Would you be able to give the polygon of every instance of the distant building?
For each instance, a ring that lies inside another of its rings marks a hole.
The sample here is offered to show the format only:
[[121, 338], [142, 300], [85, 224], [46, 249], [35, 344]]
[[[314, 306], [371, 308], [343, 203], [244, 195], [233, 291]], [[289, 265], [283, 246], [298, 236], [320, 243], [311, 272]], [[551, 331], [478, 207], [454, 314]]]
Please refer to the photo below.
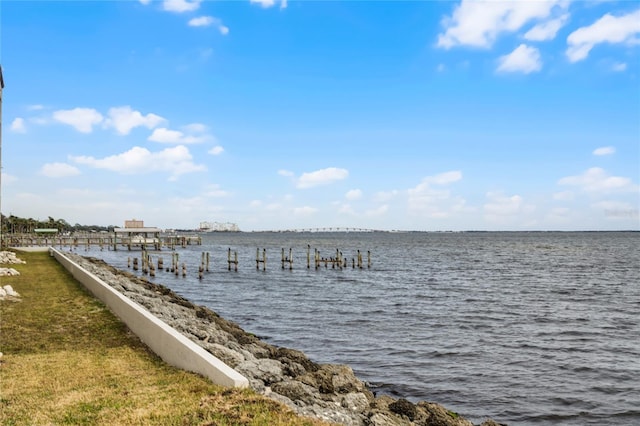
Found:
[[125, 220], [125, 228], [143, 228], [144, 226], [144, 222], [143, 220], [139, 220], [134, 219], [130, 220]]
[[228, 222], [223, 223], [219, 222], [200, 222], [199, 231], [204, 232], [239, 232], [240, 230], [237, 224]]

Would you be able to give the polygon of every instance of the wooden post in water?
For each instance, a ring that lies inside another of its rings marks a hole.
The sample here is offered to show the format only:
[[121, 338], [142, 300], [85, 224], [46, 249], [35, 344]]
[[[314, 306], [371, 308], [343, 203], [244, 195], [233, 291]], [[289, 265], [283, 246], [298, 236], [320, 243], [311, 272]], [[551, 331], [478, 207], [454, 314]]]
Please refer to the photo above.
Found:
[[138, 269], [138, 258], [134, 258], [133, 261], [133, 267], [134, 271], [137, 271]]
[[307, 250], [307, 268], [310, 269], [310, 246], [308, 243]]
[[238, 262], [237, 251], [234, 252], [234, 260], [231, 260], [231, 248], [229, 248], [228, 251], [228, 268], [229, 272], [231, 269], [231, 264], [234, 264], [235, 266], [235, 270], [237, 273], [238, 269]]
[[367, 260], [368, 258], [367, 267], [370, 268], [371, 266], [371, 252], [369, 251], [367, 251]]
[[131, 266], [131, 259], [129, 256], [127, 259], [127, 267], [130, 268]]
[[210, 252], [207, 251], [206, 254], [206, 271], [209, 272], [210, 256]]
[[259, 270], [259, 266], [261, 262], [263, 265], [263, 271], [266, 271], [266, 248], [263, 249], [263, 255], [261, 260], [260, 257], [260, 253], [259, 248], [257, 248], [256, 255], [256, 269]]
[[183, 261], [182, 266], [182, 276], [185, 277], [186, 275], [186, 265]]
[[289, 270], [292, 270], [292, 265], [293, 261], [292, 254], [292, 248], [289, 249], [289, 255], [290, 256], [286, 257], [285, 256], [284, 248], [282, 248], [282, 258], [281, 262], [283, 271], [285, 268], [285, 263], [288, 263], [289, 265]]

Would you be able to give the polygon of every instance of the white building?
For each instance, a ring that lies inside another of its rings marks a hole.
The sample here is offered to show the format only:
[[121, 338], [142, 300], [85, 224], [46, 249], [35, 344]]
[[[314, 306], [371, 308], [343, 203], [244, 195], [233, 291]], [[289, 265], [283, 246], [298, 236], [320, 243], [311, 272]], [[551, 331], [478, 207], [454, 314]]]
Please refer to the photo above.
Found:
[[199, 230], [203, 232], [239, 232], [240, 230], [237, 224], [228, 222], [223, 223], [219, 222], [200, 222]]

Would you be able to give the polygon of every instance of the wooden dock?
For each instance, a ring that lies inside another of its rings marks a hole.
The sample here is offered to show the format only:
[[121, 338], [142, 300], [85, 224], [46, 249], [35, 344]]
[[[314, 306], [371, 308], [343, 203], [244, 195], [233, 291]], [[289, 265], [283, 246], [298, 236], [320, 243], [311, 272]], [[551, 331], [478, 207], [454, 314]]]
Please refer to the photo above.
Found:
[[115, 233], [76, 233], [68, 235], [45, 235], [32, 233], [26, 234], [8, 234], [2, 233], [1, 247], [47, 247], [51, 246], [58, 247], [98, 247], [102, 249], [115, 250], [125, 249], [130, 250], [138, 249], [143, 250], [153, 250], [172, 249], [194, 245], [202, 245], [201, 236], [196, 235], [158, 234], [153, 236], [141, 234]]

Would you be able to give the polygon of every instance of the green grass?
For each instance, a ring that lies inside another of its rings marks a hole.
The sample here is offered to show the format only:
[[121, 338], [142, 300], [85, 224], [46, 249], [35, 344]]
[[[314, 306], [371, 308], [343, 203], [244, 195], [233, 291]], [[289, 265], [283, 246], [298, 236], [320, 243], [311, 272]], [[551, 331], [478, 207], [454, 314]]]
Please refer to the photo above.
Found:
[[0, 278], [2, 286], [9, 284], [22, 295], [19, 301], [7, 300], [0, 302], [0, 351], [4, 353], [0, 366], [0, 424], [5, 425], [224, 425], [323, 425], [320, 421], [299, 417], [283, 405], [248, 390], [221, 388], [202, 376], [169, 366], [153, 353], [134, 335], [100, 302], [94, 298], [47, 253], [17, 253], [27, 264], [10, 265], [20, 272], [21, 276]]

